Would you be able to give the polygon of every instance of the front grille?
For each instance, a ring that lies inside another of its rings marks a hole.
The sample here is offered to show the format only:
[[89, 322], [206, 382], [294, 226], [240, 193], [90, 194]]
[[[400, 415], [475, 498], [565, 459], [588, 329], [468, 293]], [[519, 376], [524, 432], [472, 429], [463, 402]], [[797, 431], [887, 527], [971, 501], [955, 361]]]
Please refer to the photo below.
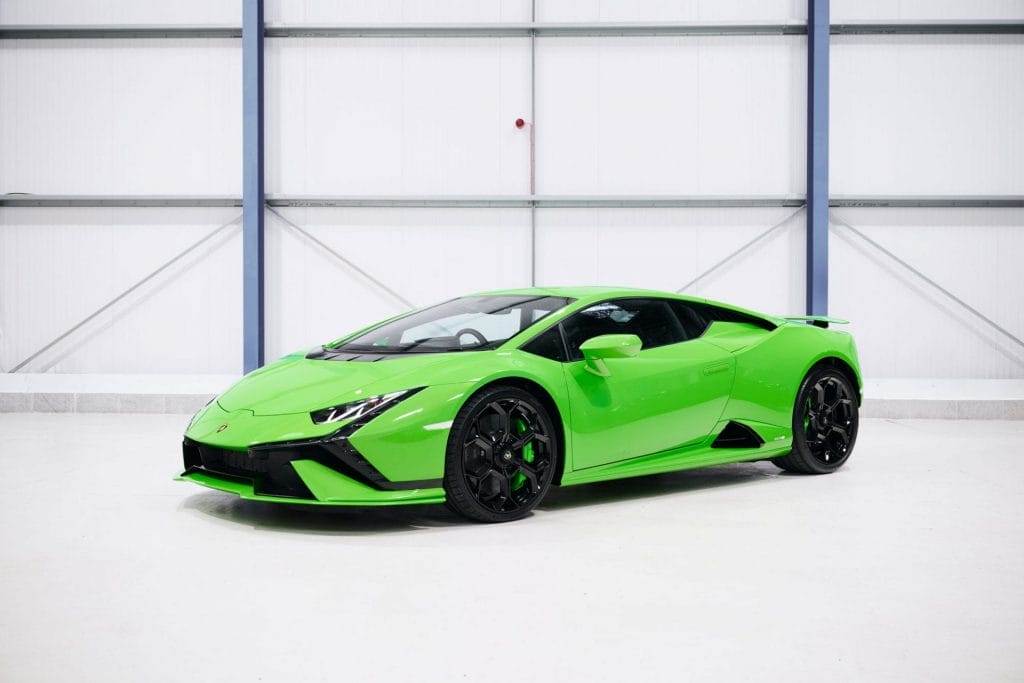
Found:
[[294, 459], [303, 459], [298, 453], [284, 453], [264, 452], [251, 449], [247, 451], [236, 451], [209, 446], [186, 438], [183, 445], [184, 462], [186, 470], [198, 470], [252, 480], [255, 493], [311, 499], [313, 496], [289, 463]]
[[269, 471], [267, 458], [262, 458], [257, 454], [248, 452], [222, 451], [223, 464], [226, 468], [254, 474], [265, 474]]
[[257, 493], [310, 499], [315, 498], [290, 464], [293, 460], [313, 460], [354, 480], [379, 490], [404, 490], [442, 487], [442, 479], [393, 482], [388, 479], [349, 442], [348, 437], [365, 423], [358, 422], [347, 425], [338, 431], [321, 439], [293, 442], [270, 443], [253, 446], [246, 451], [228, 450], [197, 442], [185, 437], [183, 447], [185, 469], [203, 471], [251, 480]]

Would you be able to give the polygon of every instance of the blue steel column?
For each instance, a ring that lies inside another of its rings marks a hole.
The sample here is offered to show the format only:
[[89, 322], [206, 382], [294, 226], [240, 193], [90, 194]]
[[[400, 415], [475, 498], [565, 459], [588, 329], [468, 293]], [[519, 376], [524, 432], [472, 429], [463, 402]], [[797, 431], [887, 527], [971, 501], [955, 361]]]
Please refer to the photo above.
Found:
[[807, 234], [806, 271], [806, 313], [812, 315], [825, 315], [828, 311], [828, 241], [829, 203], [828, 182], [829, 160], [829, 33], [830, 29], [829, 0], [808, 0], [807, 95], [806, 194], [807, 198], [806, 225]]
[[243, 364], [244, 372], [250, 372], [264, 363], [264, 110], [263, 86], [264, 26], [263, 0], [243, 0], [243, 32], [242, 39], [243, 61]]

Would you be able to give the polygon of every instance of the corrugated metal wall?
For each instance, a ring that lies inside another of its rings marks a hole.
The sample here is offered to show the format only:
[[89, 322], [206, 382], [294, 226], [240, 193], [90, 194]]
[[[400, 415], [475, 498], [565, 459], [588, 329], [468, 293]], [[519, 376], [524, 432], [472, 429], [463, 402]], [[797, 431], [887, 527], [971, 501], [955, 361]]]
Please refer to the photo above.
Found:
[[[538, 38], [536, 70], [537, 194], [802, 194], [804, 190], [805, 36], [702, 37]], [[529, 190], [529, 135], [511, 124], [530, 113], [530, 52], [527, 38], [269, 38], [266, 44], [268, 194], [526, 194]], [[239, 194], [240, 190], [241, 51], [237, 40], [0, 41], [0, 192], [69, 193]], [[836, 36], [832, 42], [832, 194], [1024, 194], [1024, 41], [1020, 36]], [[82, 209], [0, 208], [0, 367], [7, 369], [181, 250], [239, 214], [235, 209]], [[524, 285], [531, 278], [529, 209], [287, 208], [279, 213], [418, 306], [469, 290]], [[233, 372], [240, 367], [240, 242], [233, 228], [25, 370], [75, 372]], [[871, 377], [1024, 377], [1024, 360], [1017, 349], [837, 225], [833, 225], [831, 312], [854, 320], [866, 372]], [[597, 282], [676, 289], [793, 210], [761, 209], [538, 209], [536, 280], [542, 284]], [[1024, 250], [1024, 209], [835, 209], [834, 213], [936, 279], [1017, 335], [1024, 336], [1024, 280], [1016, 272]], [[318, 342], [407, 307], [270, 213], [267, 218], [268, 357]], [[778, 313], [801, 313], [804, 299], [804, 216], [799, 213], [768, 239], [687, 291]], [[287, 2], [267, 2], [267, 23], [529, 21], [530, 2]], [[537, 0], [538, 21], [804, 21], [806, 2], [580, 2]], [[2, 23], [200, 23], [238, 25], [239, 3], [6, 2], [0, 4]], [[1024, 2], [834, 2], [831, 20], [1021, 18]]]

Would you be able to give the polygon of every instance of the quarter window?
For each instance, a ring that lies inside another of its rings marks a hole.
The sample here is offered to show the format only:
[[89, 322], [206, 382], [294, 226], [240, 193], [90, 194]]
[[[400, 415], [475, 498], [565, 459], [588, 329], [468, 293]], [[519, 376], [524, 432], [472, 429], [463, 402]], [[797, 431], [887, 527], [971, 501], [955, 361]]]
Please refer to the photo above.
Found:
[[538, 336], [523, 346], [521, 350], [552, 360], [562, 362], [566, 361], [565, 351], [560, 330], [558, 325], [556, 325]]

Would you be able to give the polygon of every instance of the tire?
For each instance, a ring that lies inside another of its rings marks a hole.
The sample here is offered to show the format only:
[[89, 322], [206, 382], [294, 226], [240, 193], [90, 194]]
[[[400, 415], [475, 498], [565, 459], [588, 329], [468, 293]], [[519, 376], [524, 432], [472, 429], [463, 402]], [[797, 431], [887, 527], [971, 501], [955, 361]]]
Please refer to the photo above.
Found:
[[447, 506], [457, 513], [474, 521], [493, 523], [516, 520], [526, 516], [544, 497], [551, 485], [560, 455], [553, 420], [541, 402], [531, 394], [517, 387], [497, 385], [485, 389], [474, 396], [462, 407], [452, 424], [446, 453], [444, 483]]
[[790, 472], [808, 474], [823, 474], [835, 471], [847, 461], [852, 453], [856, 440], [859, 418], [856, 389], [846, 374], [832, 367], [822, 367], [813, 370], [806, 376], [799, 390], [793, 413], [793, 447], [790, 453], [772, 460], [779, 467]]

